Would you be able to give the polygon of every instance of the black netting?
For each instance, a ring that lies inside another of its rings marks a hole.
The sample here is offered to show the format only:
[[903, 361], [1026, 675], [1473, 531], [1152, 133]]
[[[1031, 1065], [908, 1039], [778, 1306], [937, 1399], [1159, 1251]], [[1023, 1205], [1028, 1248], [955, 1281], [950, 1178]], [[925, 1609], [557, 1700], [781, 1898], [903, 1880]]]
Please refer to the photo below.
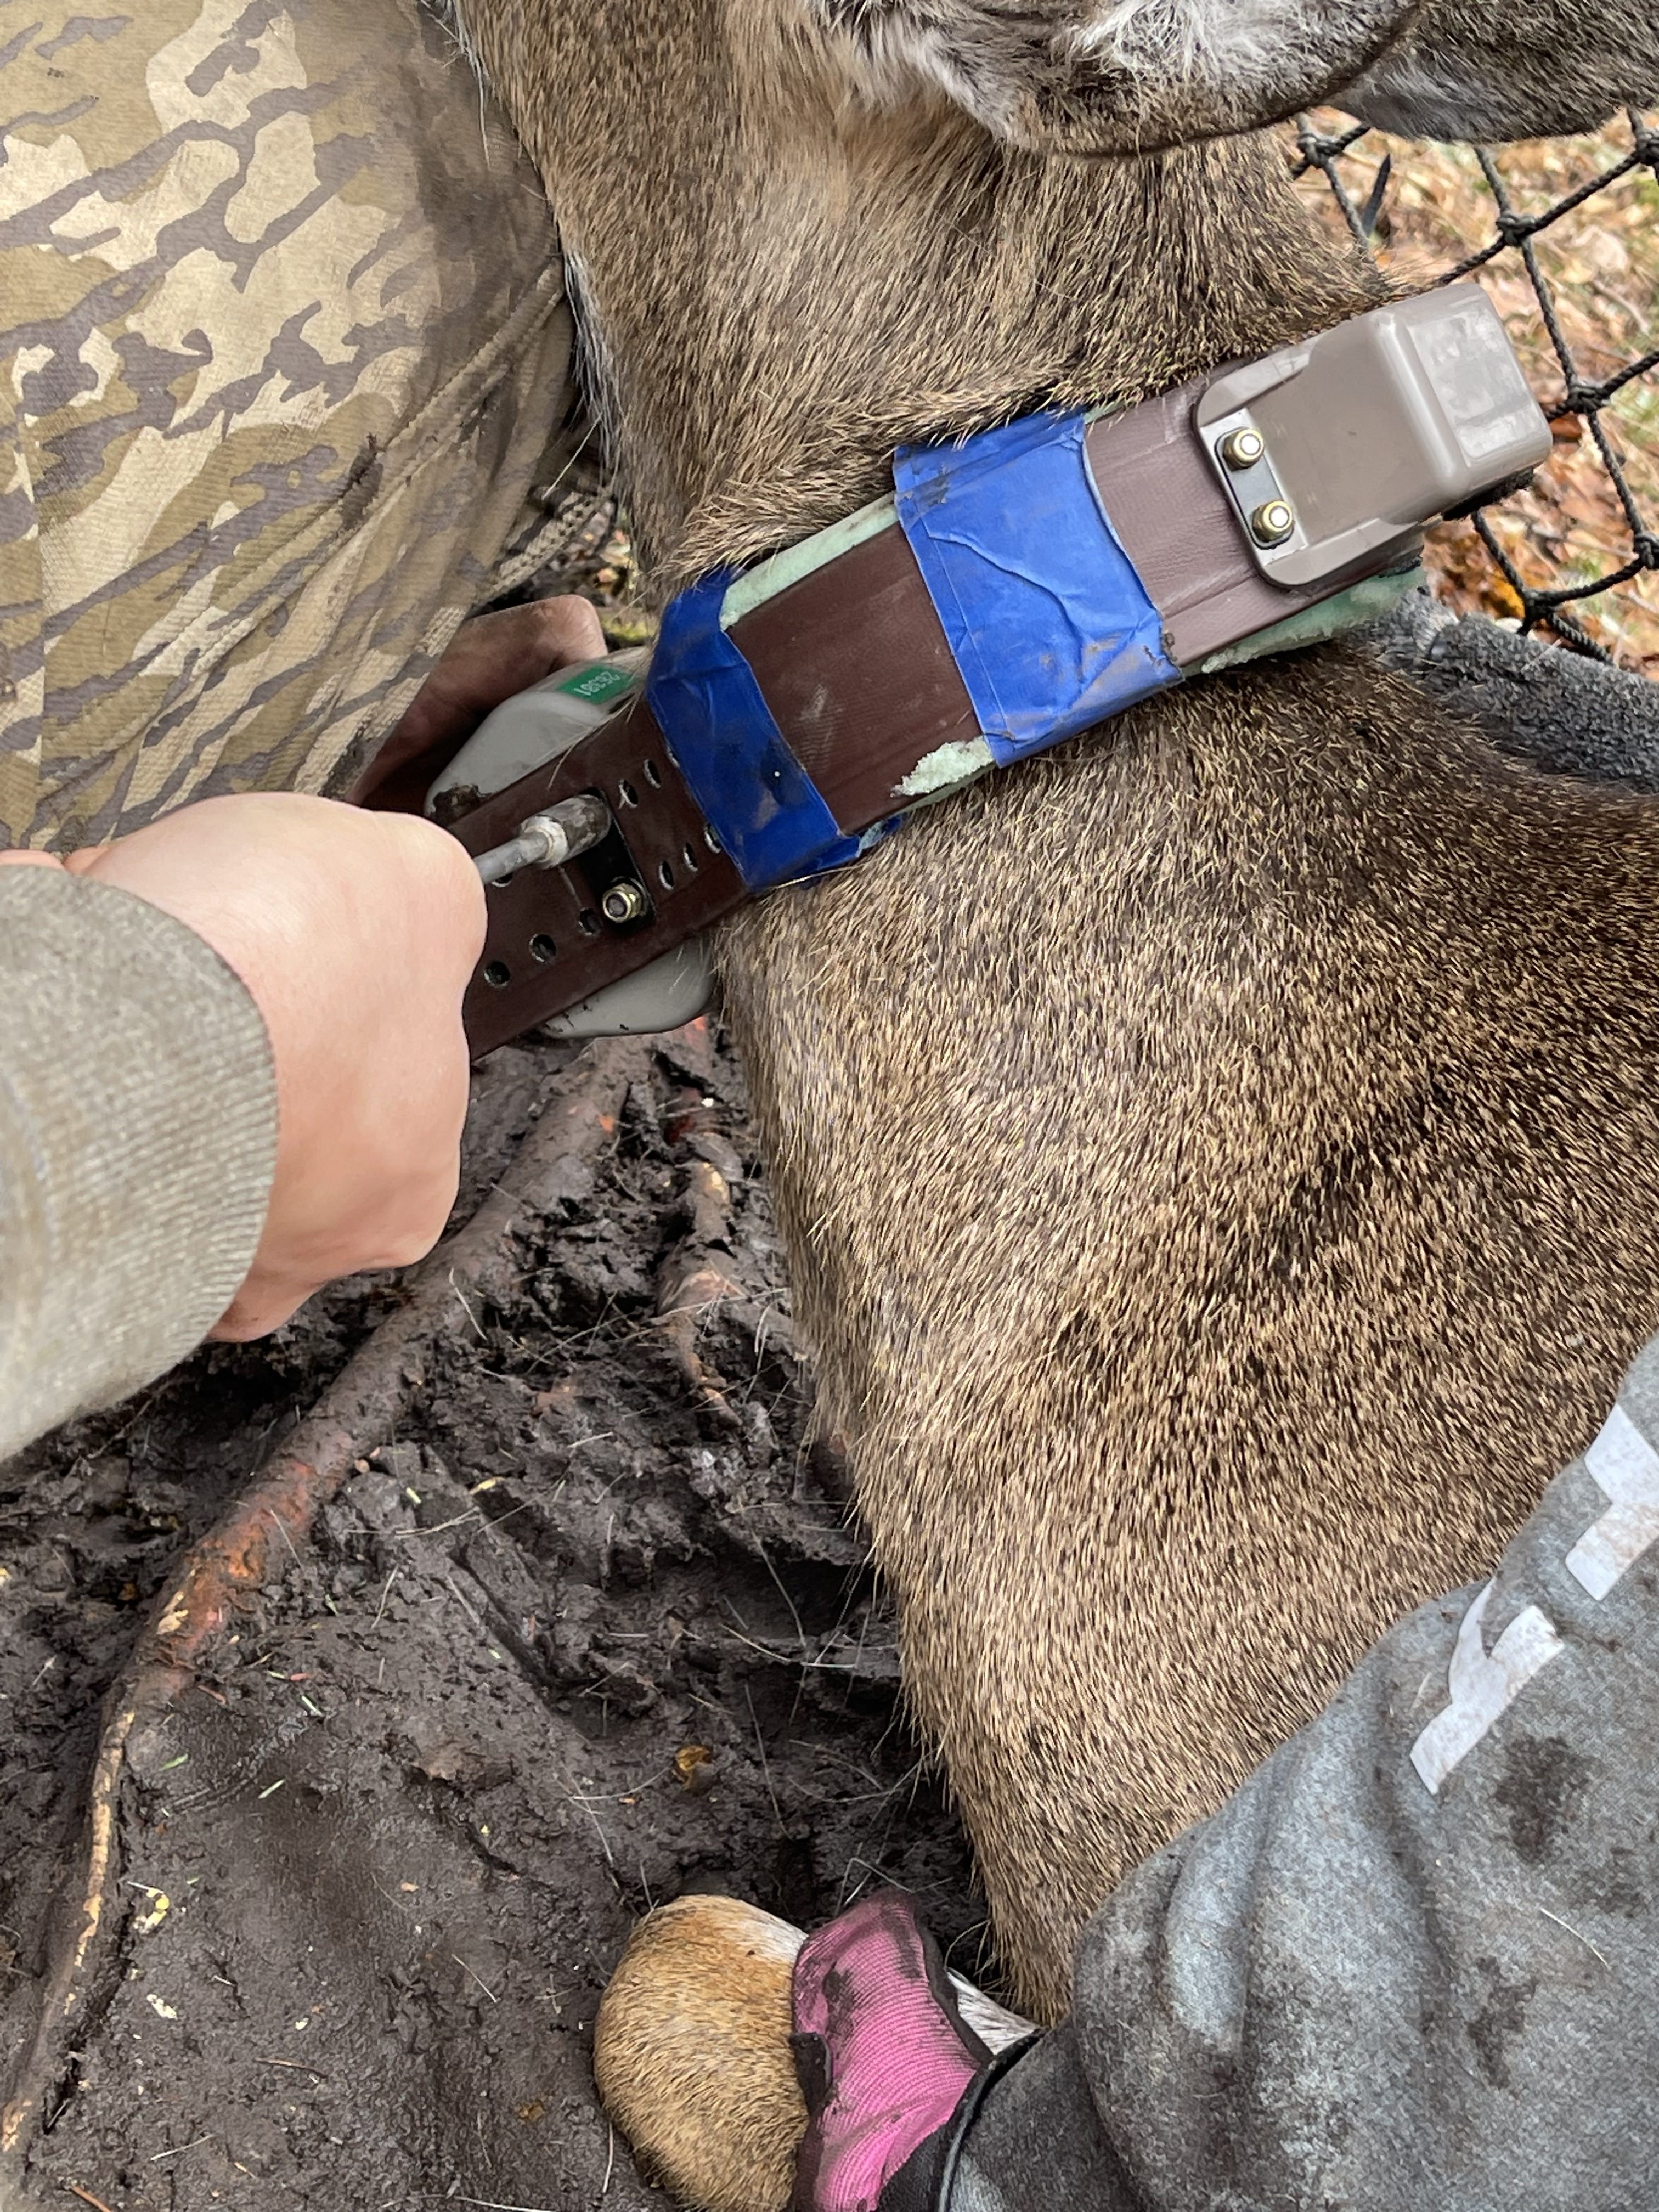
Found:
[[[1538, 394], [1554, 426], [1577, 422], [1594, 447], [1628, 536], [1628, 555], [1601, 558], [1590, 575], [1540, 575], [1536, 560], [1523, 568], [1493, 525], [1492, 508], [1476, 511], [1472, 526], [1518, 605], [1522, 629], [1547, 628], [1565, 643], [1607, 660], [1614, 656], [1571, 610], [1633, 586], [1644, 572], [1659, 573], [1659, 502], [1633, 484], [1626, 453], [1603, 416], [1616, 396], [1659, 368], [1659, 344], [1651, 344], [1598, 374], [1587, 374], [1580, 356], [1588, 349], [1607, 356], [1607, 343], [1575, 347], [1562, 313], [1557, 287], [1540, 259], [1540, 242], [1565, 220], [1640, 172], [1659, 183], [1659, 123], [1632, 112], [1617, 131], [1591, 142], [1597, 154], [1613, 153], [1571, 190], [1540, 208], [1524, 210], [1508, 173], [1509, 149], [1473, 149], [1490, 198], [1481, 207], [1492, 234], [1463, 240], [1471, 250], [1433, 272], [1419, 272], [1425, 282], [1444, 283], [1494, 268], [1509, 256], [1525, 270], [1558, 382]], [[1386, 151], [1372, 167], [1382, 137], [1363, 125], [1324, 129], [1325, 118], [1298, 118], [1294, 175], [1322, 174], [1346, 225], [1369, 252], [1389, 222], [1389, 193], [1413, 159], [1411, 148]], [[1649, 296], [1644, 335], [1650, 341], [1659, 325], [1659, 302]]]

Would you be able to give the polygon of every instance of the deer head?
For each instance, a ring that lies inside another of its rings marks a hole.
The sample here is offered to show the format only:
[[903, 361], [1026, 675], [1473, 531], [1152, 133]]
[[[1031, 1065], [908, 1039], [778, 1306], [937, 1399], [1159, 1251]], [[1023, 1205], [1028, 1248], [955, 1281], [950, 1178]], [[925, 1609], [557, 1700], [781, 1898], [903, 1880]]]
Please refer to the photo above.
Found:
[[1403, 136], [1504, 138], [1594, 128], [1621, 104], [1641, 104], [1659, 92], [1659, 27], [1650, 13], [1592, 0], [1528, 9], [1492, 0], [805, 0], [845, 44], [849, 67], [872, 97], [902, 100], [924, 82], [945, 91], [989, 131], [1017, 144], [1054, 151], [1127, 154], [1261, 126], [1327, 99]]

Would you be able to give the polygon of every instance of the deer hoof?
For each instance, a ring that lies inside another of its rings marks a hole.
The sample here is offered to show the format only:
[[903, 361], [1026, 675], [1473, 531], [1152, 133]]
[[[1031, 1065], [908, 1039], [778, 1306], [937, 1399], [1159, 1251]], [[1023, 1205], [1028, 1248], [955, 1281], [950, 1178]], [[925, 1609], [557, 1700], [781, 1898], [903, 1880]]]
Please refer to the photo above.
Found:
[[725, 1897], [690, 1895], [651, 1913], [636, 1928], [604, 1996], [594, 2026], [594, 2074], [605, 2111], [630, 2146], [643, 2175], [698, 2212], [786, 2212], [806, 2117], [790, 2046], [792, 1973], [803, 1932], [763, 1911]]

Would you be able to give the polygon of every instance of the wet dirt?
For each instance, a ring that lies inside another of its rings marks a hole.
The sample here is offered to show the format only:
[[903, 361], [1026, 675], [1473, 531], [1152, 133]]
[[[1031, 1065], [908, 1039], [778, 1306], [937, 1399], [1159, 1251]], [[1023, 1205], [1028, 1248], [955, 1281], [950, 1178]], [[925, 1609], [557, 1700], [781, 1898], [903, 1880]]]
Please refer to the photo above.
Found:
[[[112, 2212], [319, 2212], [441, 2204], [562, 2208], [653, 2204], [597, 2107], [588, 2063], [597, 1996], [638, 1912], [689, 1888], [729, 1889], [798, 1922], [818, 1922], [878, 1880], [916, 1892], [957, 1966], [977, 1971], [982, 1923], [961, 1836], [899, 1711], [893, 1622], [873, 1586], [835, 1449], [810, 1437], [811, 1389], [734, 1059], [700, 1024], [644, 1049], [608, 1146], [523, 1237], [514, 1290], [425, 1353], [398, 1434], [364, 1449], [348, 1483], [215, 1638], [189, 1686], [134, 1733], [118, 1802], [118, 1941], [94, 1983], [27, 2156], [0, 2186], [26, 2205], [100, 2203]], [[178, 1562], [400, 1300], [390, 1277], [339, 1286], [264, 1346], [210, 1349], [134, 1403], [64, 1432], [0, 1471], [0, 2082], [22, 2063], [86, 1856], [85, 1814], [102, 1706]], [[550, 1097], [581, 1074], [569, 1048], [511, 1048], [488, 1064], [475, 1095], [459, 1219], [492, 1190]]]

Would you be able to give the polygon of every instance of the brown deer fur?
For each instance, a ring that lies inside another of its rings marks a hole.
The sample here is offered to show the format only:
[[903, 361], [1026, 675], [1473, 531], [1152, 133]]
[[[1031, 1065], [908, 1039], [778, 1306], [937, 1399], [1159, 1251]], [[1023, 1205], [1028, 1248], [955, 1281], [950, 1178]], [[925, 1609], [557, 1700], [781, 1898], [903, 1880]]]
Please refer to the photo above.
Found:
[[[720, 951], [830, 1419], [852, 1438], [859, 1501], [901, 1609], [906, 1680], [970, 1826], [1013, 1991], [1045, 2016], [1064, 2008], [1073, 1934], [1127, 1865], [1206, 1810], [1328, 1697], [1368, 1641], [1416, 1601], [1484, 1572], [1553, 1468], [1588, 1441], [1628, 1357], [1659, 1322], [1659, 814], [1644, 803], [1527, 773], [1358, 652], [1328, 648], [1192, 686], [927, 813], [854, 873], [772, 897], [726, 930]], [[971, 428], [1042, 404], [1130, 400], [1363, 306], [1375, 282], [1298, 208], [1277, 143], [1246, 138], [1121, 162], [1013, 149], [938, 96], [866, 105], [837, 46], [790, 0], [466, 0], [465, 21], [559, 210], [657, 586], [789, 543], [876, 494], [895, 441]]]
[[594, 2023], [594, 2077], [606, 2112], [627, 2137], [640, 2171], [700, 2212], [781, 2212], [788, 2205], [797, 2152], [807, 2118], [791, 2053], [791, 1984], [801, 1933], [732, 1899], [692, 1894], [672, 1901], [638, 1923], [606, 1990]]

